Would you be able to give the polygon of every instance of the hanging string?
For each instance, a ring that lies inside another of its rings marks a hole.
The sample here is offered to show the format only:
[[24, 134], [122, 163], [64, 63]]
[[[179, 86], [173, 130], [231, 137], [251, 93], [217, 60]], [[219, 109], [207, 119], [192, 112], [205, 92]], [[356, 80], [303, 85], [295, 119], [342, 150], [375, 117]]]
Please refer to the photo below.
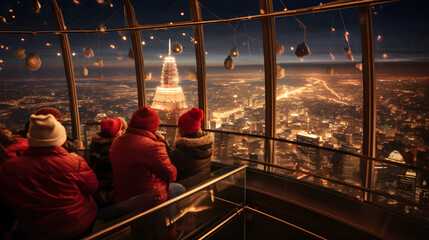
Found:
[[341, 10], [341, 8], [339, 11], [341, 19], [345, 33], [344, 34], [345, 39], [347, 43], [349, 49], [350, 49], [350, 45], [349, 38], [348, 39], [349, 32], [347, 31], [345, 23], [343, 17]]
[[47, 2], [40, 7], [41, 8], [33, 11], [32, 9], [31, 13], [26, 16], [23, 17], [14, 21], [9, 23], [10, 22], [5, 23], [9, 25], [9, 24], [14, 25], [12, 24], [18, 23], [22, 21], [35, 14], [36, 14], [44, 8], [49, 2], [48, 0]]
[[332, 52], [332, 49], [333, 35], [334, 30], [335, 32], [334, 27], [334, 17], [332, 17], [332, 20], [330, 32], [330, 41], [329, 52], [331, 53], [329, 53], [333, 61], [334, 59], [335, 61], [335, 58]]
[[[307, 26], [300, 21], [296, 16], [293, 16], [294, 18], [298, 23], [300, 27], [304, 29], [304, 42], [306, 42], [306, 30]], [[282, 0], [279, 0], [280, 2], [283, 6], [286, 11], [287, 9], [287, 8], [285, 4], [284, 4]]]
[[111, 19], [119, 13], [119, 10], [120, 12], [123, 8], [123, 7], [121, 4], [120, 7], [106, 20], [102, 23], [104, 25], [108, 23]]

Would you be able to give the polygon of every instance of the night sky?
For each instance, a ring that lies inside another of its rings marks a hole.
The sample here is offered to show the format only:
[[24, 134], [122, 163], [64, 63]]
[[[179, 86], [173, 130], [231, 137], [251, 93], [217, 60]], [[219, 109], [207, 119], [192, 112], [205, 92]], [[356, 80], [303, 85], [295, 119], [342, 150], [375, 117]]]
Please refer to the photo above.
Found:
[[[291, 17], [276, 18], [276, 34], [277, 42], [285, 45], [285, 54], [276, 57], [279, 64], [300, 62], [291, 49], [304, 41], [304, 30], [297, 21], [302, 22], [306, 27], [306, 41], [311, 50], [311, 56], [304, 57], [303, 64], [310, 63], [348, 62], [341, 48], [348, 46], [343, 34], [346, 30], [350, 33], [349, 44], [357, 63], [361, 57], [360, 32], [357, 9], [347, 9], [340, 11], [335, 11]], [[377, 61], [412, 62], [425, 62], [429, 60], [429, 5], [428, 1], [405, 0], [373, 6], [373, 20], [375, 55]], [[56, 71], [60, 76], [63, 68], [62, 57], [56, 56], [60, 49], [58, 36], [54, 35], [0, 35], [0, 56], [1, 78], [26, 77], [43, 77], [48, 71], [50, 76], [55, 76]], [[254, 20], [241, 22], [214, 24], [204, 26], [207, 66], [222, 66], [232, 47], [237, 46], [241, 56], [235, 60], [236, 65], [263, 64], [261, 20]], [[76, 53], [72, 60], [76, 69], [86, 66], [91, 70], [95, 68], [92, 63], [97, 59], [103, 59], [105, 68], [130, 69], [130, 75], [134, 66], [133, 61], [127, 57], [131, 44], [128, 32], [114, 32], [103, 34], [69, 34], [71, 50]], [[58, 0], [68, 30], [97, 29], [102, 24], [108, 29], [113, 29], [127, 27], [124, 19], [123, 0], [114, 0], [101, 5], [95, 0]], [[145, 67], [162, 66], [160, 55], [166, 56], [168, 47], [168, 38], [183, 45], [184, 53], [175, 56], [179, 66], [195, 66], [195, 55], [191, 27], [166, 30], [141, 31], [142, 40], [146, 42], [143, 48]], [[31, 1], [2, 0], [0, 4], [0, 15], [6, 19], [8, 24], [0, 23], [0, 31], [29, 31], [56, 30], [52, 12], [51, 3], [47, 0], [39, 0], [43, 8], [37, 14], [32, 12]], [[188, 0], [170, 0], [142, 1], [132, 0], [140, 25], [185, 21], [191, 20]], [[222, 19], [259, 14], [258, 0], [201, 0], [203, 20]], [[27, 55], [32, 52], [37, 53], [42, 60], [42, 66], [36, 73], [25, 69], [24, 60], [15, 58], [13, 52], [18, 47], [24, 47]], [[330, 1], [302, 0], [273, 0], [274, 11], [282, 11], [285, 6], [289, 9], [297, 9], [325, 3]], [[87, 59], [83, 56], [83, 47], [90, 47], [94, 50], [95, 58]], [[116, 58], [119, 51], [123, 56], [122, 61]], [[335, 60], [331, 59], [330, 52], [335, 56]]]

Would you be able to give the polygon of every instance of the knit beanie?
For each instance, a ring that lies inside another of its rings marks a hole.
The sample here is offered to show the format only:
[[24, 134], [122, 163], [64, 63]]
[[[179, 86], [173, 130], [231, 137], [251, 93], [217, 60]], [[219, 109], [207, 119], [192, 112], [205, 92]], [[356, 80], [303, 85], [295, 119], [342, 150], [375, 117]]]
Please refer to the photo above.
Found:
[[30, 117], [30, 122], [29, 131], [27, 134], [29, 146], [36, 147], [50, 147], [59, 146], [63, 145], [66, 141], [67, 136], [65, 128], [58, 122], [52, 114], [44, 115], [35, 115], [33, 113]]
[[129, 123], [129, 127], [145, 130], [152, 132], [156, 132], [158, 130], [159, 124], [159, 117], [156, 111], [149, 107], [141, 107], [134, 113]]
[[46, 108], [42, 108], [37, 111], [36, 111], [35, 115], [45, 115], [52, 114], [56, 119], [57, 120], [62, 120], [63, 117], [61, 112], [57, 109], [52, 107], [44, 107]]
[[204, 117], [203, 110], [196, 108], [192, 108], [191, 110], [186, 112], [179, 118], [178, 123], [178, 127], [183, 130], [186, 134], [189, 133], [194, 133], [198, 131], [200, 129], [201, 125], [201, 121]]
[[116, 136], [120, 130], [122, 125], [121, 120], [118, 118], [114, 118], [116, 119], [107, 119], [100, 122], [101, 132], [104, 132], [109, 134], [113, 136]]

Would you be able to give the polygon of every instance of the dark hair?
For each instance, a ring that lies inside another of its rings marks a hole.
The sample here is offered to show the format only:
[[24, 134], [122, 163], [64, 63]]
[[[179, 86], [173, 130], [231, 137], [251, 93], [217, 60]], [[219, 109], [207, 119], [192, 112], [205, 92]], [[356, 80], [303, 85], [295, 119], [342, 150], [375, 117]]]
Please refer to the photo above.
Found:
[[8, 155], [6, 152], [7, 147], [9, 147], [12, 143], [16, 142], [16, 137], [13, 135], [8, 134], [5, 132], [9, 131], [7, 128], [0, 126], [0, 162], [4, 162], [8, 156]]

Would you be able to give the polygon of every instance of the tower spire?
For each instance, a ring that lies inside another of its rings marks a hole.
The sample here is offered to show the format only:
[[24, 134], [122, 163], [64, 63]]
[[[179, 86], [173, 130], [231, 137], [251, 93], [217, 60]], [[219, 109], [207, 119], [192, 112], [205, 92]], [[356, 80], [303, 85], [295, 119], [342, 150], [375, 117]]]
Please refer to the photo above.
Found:
[[168, 55], [171, 56], [171, 38], [169, 38], [169, 48]]

